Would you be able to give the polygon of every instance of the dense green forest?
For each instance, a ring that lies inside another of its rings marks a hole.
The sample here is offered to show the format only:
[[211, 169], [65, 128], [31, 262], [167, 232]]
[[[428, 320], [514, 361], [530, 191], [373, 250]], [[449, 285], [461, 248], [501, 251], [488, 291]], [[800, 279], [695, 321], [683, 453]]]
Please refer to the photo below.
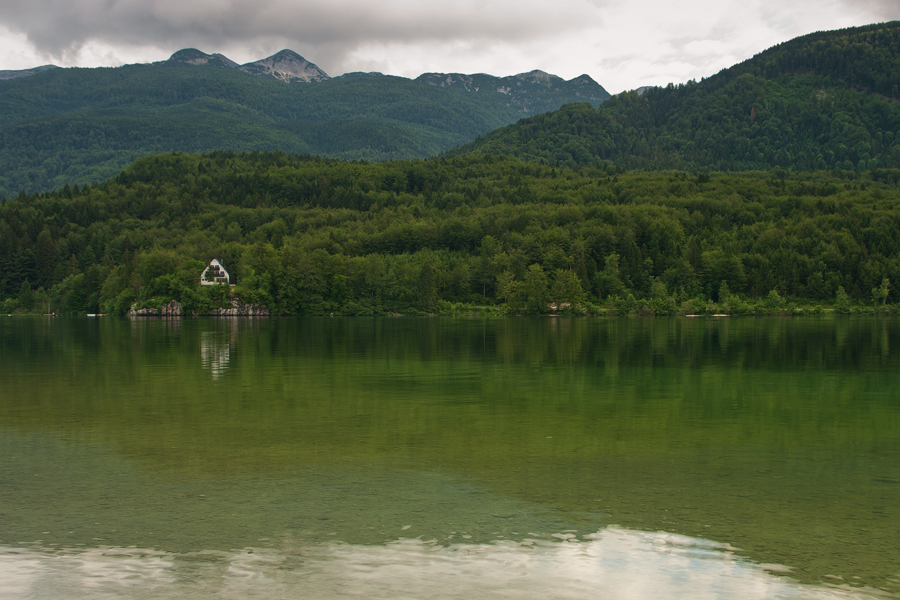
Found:
[[[505, 157], [476, 157], [368, 163], [269, 153], [215, 153], [203, 155], [168, 154], [143, 158], [105, 183], [32, 196], [24, 194], [0, 206], [0, 310], [123, 314], [134, 304], [153, 307], [176, 298], [188, 313], [202, 313], [227, 302], [230, 293], [247, 302], [262, 302], [276, 313], [365, 315], [447, 313], [479, 306], [519, 313], [644, 313], [648, 314], [790, 312], [799, 300], [810, 310], [889, 307], [900, 299], [895, 285], [900, 268], [900, 170], [718, 173], [694, 174], [682, 171], [622, 171], [611, 165], [552, 167]], [[199, 273], [214, 256], [237, 278], [237, 287], [199, 286]]]
[[490, 133], [451, 154], [506, 154], [556, 165], [590, 164], [608, 159], [625, 168], [712, 170], [752, 170], [778, 168], [801, 170], [841, 169], [862, 171], [878, 167], [900, 168], [900, 21], [857, 28], [811, 34], [784, 43], [702, 81], [645, 90], [643, 95], [632, 92], [616, 95], [597, 109], [587, 104], [565, 106], [555, 112], [535, 116]]
[[[0, 82], [0, 199], [22, 192], [46, 191], [64, 186], [102, 181], [116, 174], [139, 156], [170, 151], [256, 150], [314, 154], [345, 159], [385, 160], [433, 156], [531, 113], [505, 93], [483, 90], [479, 93], [391, 76], [364, 76], [336, 78], [314, 83], [289, 84], [273, 79], [261, 79], [235, 69], [170, 61], [155, 64], [93, 69], [53, 69], [25, 77]], [[548, 88], [542, 96], [535, 96], [534, 110], [551, 110], [567, 102], [582, 101], [587, 89], [607, 95], [595, 82], [592, 86], [559, 81], [550, 87], [530, 81], [529, 90]]]

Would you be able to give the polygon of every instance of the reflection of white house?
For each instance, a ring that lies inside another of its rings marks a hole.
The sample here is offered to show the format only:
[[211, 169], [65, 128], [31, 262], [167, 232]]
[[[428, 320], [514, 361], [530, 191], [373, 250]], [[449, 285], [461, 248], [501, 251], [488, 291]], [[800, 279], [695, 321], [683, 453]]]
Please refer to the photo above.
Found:
[[201, 275], [200, 284], [203, 285], [226, 284], [230, 284], [230, 277], [228, 273], [217, 259], [214, 258], [204, 270]]
[[213, 380], [219, 380], [228, 368], [230, 360], [230, 346], [227, 340], [222, 339], [214, 332], [201, 332], [201, 358], [202, 366], [210, 371]]

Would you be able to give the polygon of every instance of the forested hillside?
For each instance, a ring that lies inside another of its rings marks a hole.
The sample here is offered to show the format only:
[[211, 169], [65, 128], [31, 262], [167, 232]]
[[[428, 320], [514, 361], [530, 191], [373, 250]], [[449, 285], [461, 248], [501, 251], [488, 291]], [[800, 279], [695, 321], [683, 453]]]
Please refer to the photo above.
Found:
[[[286, 83], [273, 78], [261, 79], [226, 65], [224, 58], [217, 58], [199, 66], [174, 59], [157, 64], [91, 69], [54, 69], [0, 82], [0, 199], [25, 192], [46, 191], [64, 186], [99, 181], [115, 175], [138, 156], [170, 151], [201, 152], [216, 150], [274, 150], [347, 159], [384, 160], [432, 156], [532, 113], [510, 100], [510, 95], [491, 89], [474, 95], [463, 89], [435, 86], [403, 78], [387, 76], [342, 77], [307, 83]], [[537, 108], [547, 110], [605, 91], [593, 81], [573, 84], [569, 91], [546, 86]]]
[[852, 303], [883, 307], [900, 299], [895, 286], [900, 266], [900, 170], [844, 171], [790, 174], [785, 171], [697, 174], [680, 171], [620, 171], [611, 165], [556, 168], [506, 157], [467, 157], [369, 164], [269, 153], [216, 153], [204, 155], [165, 155], [142, 158], [118, 176], [96, 186], [74, 187], [36, 196], [23, 195], [0, 206], [0, 309], [34, 311], [124, 313], [134, 303], [150, 307], [177, 298], [188, 312], [200, 313], [227, 300], [228, 287], [197, 285], [205, 264], [216, 256], [237, 279], [236, 295], [245, 301], [262, 302], [278, 314], [361, 314], [451, 312], [453, 303], [496, 306], [516, 312], [543, 313], [554, 305], [576, 312], [748, 312], [789, 310], [795, 299], [847, 311]]
[[196, 152], [224, 149], [270, 150], [376, 160], [430, 156], [518, 118], [521, 114], [484, 96], [473, 96], [457, 90], [444, 90], [396, 77], [337, 79], [311, 84], [293, 84], [256, 78], [237, 70], [172, 63], [101, 69], [59, 69], [0, 83], [0, 196], [10, 197], [22, 190], [41, 191], [72, 184], [107, 179], [141, 155], [174, 150]]
[[485, 74], [468, 75], [456, 73], [426, 73], [417, 77], [416, 81], [439, 87], [460, 89], [470, 93], [489, 94], [499, 92], [507, 96], [509, 104], [520, 108], [525, 115], [542, 113], [556, 109], [565, 104], [575, 102], [586, 102], [597, 106], [611, 97], [606, 90], [587, 75], [582, 75], [569, 81], [542, 71], [537, 71], [504, 77], [497, 77]]
[[781, 168], [796, 170], [832, 169], [859, 170], [900, 165], [900, 21], [837, 31], [816, 33], [786, 42], [700, 82], [617, 95], [597, 109], [585, 104], [566, 106], [556, 112], [535, 116], [491, 133], [451, 154], [506, 154], [553, 164], [587, 164], [606, 159], [626, 168], [742, 170]]

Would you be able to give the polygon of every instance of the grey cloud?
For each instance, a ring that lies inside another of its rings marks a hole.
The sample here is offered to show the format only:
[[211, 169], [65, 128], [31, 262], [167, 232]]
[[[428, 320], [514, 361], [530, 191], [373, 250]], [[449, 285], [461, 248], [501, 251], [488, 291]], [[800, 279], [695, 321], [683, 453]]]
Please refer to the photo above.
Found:
[[489, 3], [472, 0], [462, 3], [385, 0], [378, 2], [359, 0], [125, 0], [4, 0], [0, 5], [0, 20], [10, 29], [23, 32], [40, 53], [54, 58], [75, 54], [86, 42], [95, 41], [115, 46], [150, 46], [175, 50], [187, 46], [196, 46], [210, 53], [237, 46], [276, 49], [289, 47], [302, 53], [313, 53], [308, 59], [319, 62], [339, 63], [343, 56], [366, 44], [461, 41], [466, 42], [515, 42], [543, 37], [587, 25], [586, 19], [535, 0], [531, 3], [511, 0]]
[[873, 16], [875, 21], [888, 21], [900, 19], [900, 2], [897, 0], [841, 0], [842, 4], [854, 12], [865, 12]]

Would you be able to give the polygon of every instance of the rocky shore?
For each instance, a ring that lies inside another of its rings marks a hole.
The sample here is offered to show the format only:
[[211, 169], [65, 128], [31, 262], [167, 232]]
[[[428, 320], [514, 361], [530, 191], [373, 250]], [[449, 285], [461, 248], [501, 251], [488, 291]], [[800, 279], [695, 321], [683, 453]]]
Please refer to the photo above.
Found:
[[[210, 312], [193, 316], [240, 317], [269, 317], [269, 311], [267, 307], [258, 303], [243, 303], [233, 299], [229, 308], [217, 308]], [[158, 309], [153, 307], [139, 308], [132, 306], [129, 312], [130, 317], [157, 317], [170, 318], [186, 316], [181, 303], [174, 300], [163, 305]]]
[[267, 307], [258, 303], [251, 303], [245, 304], [235, 300], [231, 300], [231, 308], [216, 308], [213, 312], [199, 316], [241, 317], [269, 317], [269, 311]]
[[137, 308], [134, 304], [129, 311], [129, 316], [134, 317], [165, 317], [169, 318], [182, 316], [183, 312], [181, 303], [174, 301], [164, 304], [158, 309], [152, 307], [142, 308]]

